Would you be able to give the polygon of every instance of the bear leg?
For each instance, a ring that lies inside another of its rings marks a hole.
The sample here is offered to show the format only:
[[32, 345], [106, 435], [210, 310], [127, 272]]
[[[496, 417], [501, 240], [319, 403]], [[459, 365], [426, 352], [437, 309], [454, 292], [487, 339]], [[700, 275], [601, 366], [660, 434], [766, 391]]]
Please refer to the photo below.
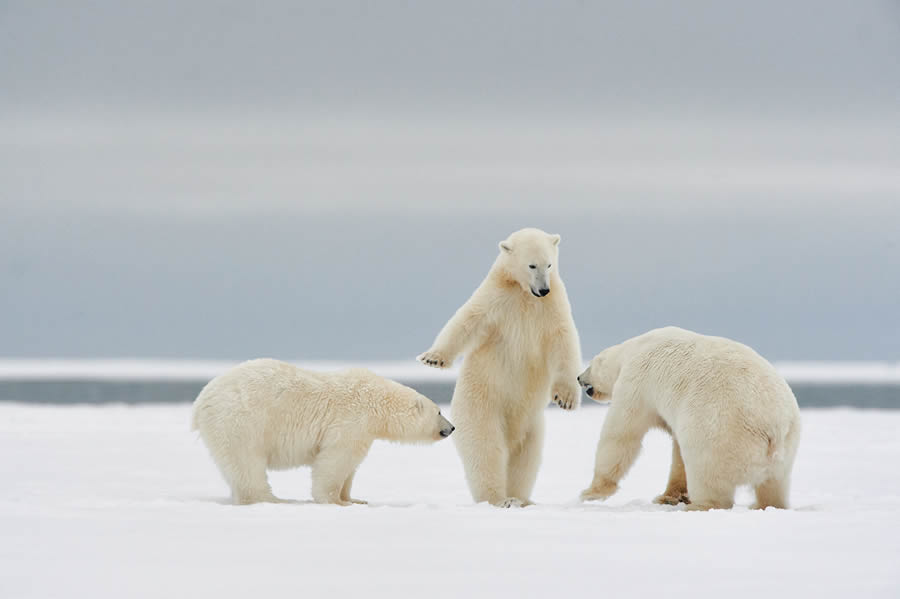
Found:
[[783, 461], [773, 468], [773, 474], [759, 485], [755, 487], [756, 502], [751, 508], [758, 509], [764, 509], [768, 507], [787, 509], [789, 505], [789, 496], [790, 478], [799, 440], [799, 422], [793, 422], [783, 442]]
[[594, 474], [591, 485], [580, 494], [581, 501], [604, 500], [614, 494], [618, 489], [618, 482], [627, 474], [640, 452], [643, 438], [649, 426], [639, 414], [635, 414], [627, 408], [628, 402], [626, 398], [613, 398], [613, 402], [604, 421], [602, 432], [596, 449]]
[[280, 502], [273, 494], [267, 478], [267, 463], [264, 456], [249, 454], [244, 456], [230, 460], [224, 460], [219, 465], [224, 477], [231, 487], [233, 504], [244, 505], [262, 502]]
[[544, 430], [543, 413], [537, 418], [533, 427], [526, 435], [521, 445], [509, 456], [508, 470], [507, 497], [520, 499], [524, 505], [532, 505], [530, 498], [541, 462], [544, 436]]
[[[520, 498], [507, 496], [507, 469], [509, 461], [509, 452], [500, 430], [489, 432], [481, 430], [476, 432], [468, 429], [466, 435], [460, 435], [458, 431], [453, 437], [459, 454], [462, 460], [468, 485], [473, 499], [477, 503], [486, 502], [499, 507], [520, 507], [524, 505]], [[460, 431], [467, 430], [460, 426]]]
[[363, 500], [355, 499], [351, 497], [351, 490], [353, 479], [355, 474], [355, 470], [351, 472], [344, 482], [340, 495], [341, 500], [357, 504], [367, 504], [368, 502]]
[[684, 503], [689, 504], [687, 480], [684, 463], [682, 458], [677, 440], [673, 436], [672, 441], [672, 459], [669, 478], [667, 486], [664, 492], [652, 501], [658, 504], [676, 505], [680, 503]]
[[349, 449], [339, 445], [321, 449], [312, 465], [312, 497], [316, 503], [327, 503], [345, 506], [352, 505], [351, 500], [342, 498], [342, 492], [348, 478], [352, 476], [358, 466], [367, 453], [368, 445], [363, 452], [356, 448]]
[[685, 466], [691, 502], [687, 509], [693, 511], [704, 511], [712, 509], [731, 509], [734, 504], [734, 496], [737, 485], [729, 474], [728, 469], [719, 463], [721, 459], [720, 454], [715, 448], [698, 449], [696, 459], [693, 453], [686, 455]]
[[759, 485], [755, 487], [756, 502], [751, 509], [764, 509], [768, 507], [773, 507], [781, 509], [787, 509], [788, 505], [788, 484], [786, 480], [775, 478], [770, 478]]

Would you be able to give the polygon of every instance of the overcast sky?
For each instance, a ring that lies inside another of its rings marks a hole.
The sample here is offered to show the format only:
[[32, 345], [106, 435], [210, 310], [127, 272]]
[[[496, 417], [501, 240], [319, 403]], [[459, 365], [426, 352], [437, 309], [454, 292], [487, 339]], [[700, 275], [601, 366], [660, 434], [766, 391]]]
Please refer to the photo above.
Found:
[[487, 272], [502, 237], [525, 225], [562, 234], [561, 262], [586, 356], [655, 326], [673, 324], [744, 340], [772, 359], [900, 359], [900, 9], [894, 1], [834, 2], [579, 2], [527, 3], [205, 2], [0, 3], [0, 278], [0, 357], [112, 357], [408, 359], [420, 353]]

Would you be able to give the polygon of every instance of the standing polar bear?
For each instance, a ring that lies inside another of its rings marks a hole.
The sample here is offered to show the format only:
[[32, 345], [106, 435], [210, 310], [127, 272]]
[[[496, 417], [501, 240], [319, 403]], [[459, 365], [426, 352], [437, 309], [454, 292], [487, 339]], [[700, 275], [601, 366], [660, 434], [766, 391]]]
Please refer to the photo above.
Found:
[[449, 368], [460, 353], [467, 353], [452, 398], [453, 417], [460, 429], [454, 437], [473, 499], [503, 507], [528, 505], [541, 459], [544, 430], [544, 410], [551, 399], [567, 411], [577, 406], [580, 394], [576, 379], [581, 363], [580, 346], [565, 288], [559, 274], [558, 257], [559, 235], [551, 235], [536, 229], [522, 229], [500, 243], [500, 253], [484, 281], [444, 327], [429, 350], [418, 357], [421, 362], [437, 368]]
[[353, 475], [375, 439], [409, 442], [437, 441], [450, 435], [454, 429], [434, 403], [414, 390], [363, 369], [324, 373], [306, 371], [287, 363], [269, 359], [259, 359], [243, 363], [210, 381], [194, 401], [192, 429], [198, 430], [212, 457], [231, 489], [234, 503], [278, 502], [267, 480], [267, 470], [289, 469], [304, 465], [312, 465], [312, 495], [315, 502], [345, 505], [364, 502], [350, 498]]
[[598, 401], [611, 399], [596, 453], [595, 472], [591, 486], [582, 493], [582, 500], [605, 499], [618, 491], [618, 481], [626, 474], [639, 453], [643, 436], [652, 427], [662, 428], [673, 436], [672, 464], [667, 489], [653, 501], [666, 504], [689, 503], [689, 510], [727, 509], [733, 506], [736, 487], [747, 484], [755, 487], [756, 507], [787, 508], [791, 470], [799, 442], [800, 424], [798, 404], [788, 384], [767, 361], [749, 347], [729, 339], [703, 335], [671, 326], [650, 331], [605, 350], [593, 359], [588, 369], [577, 378], [589, 396]]

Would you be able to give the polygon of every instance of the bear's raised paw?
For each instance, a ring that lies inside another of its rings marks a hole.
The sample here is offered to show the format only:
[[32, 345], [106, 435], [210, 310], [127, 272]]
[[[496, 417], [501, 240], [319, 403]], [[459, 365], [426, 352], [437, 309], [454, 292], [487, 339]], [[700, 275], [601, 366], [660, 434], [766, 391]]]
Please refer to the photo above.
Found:
[[575, 384], [555, 383], [551, 393], [553, 403], [555, 403], [561, 408], [565, 410], [570, 410], [575, 409], [578, 405], [578, 401], [580, 397], [580, 390]]
[[439, 352], [433, 350], [429, 350], [421, 354], [416, 359], [427, 366], [442, 369], [451, 367], [452, 360], [445, 358], [444, 355]]

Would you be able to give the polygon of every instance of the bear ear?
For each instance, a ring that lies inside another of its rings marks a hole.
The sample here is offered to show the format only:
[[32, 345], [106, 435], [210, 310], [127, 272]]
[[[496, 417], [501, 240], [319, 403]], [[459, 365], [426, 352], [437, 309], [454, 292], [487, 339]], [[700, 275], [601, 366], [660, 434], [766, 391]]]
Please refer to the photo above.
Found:
[[561, 239], [561, 238], [559, 234], [554, 234], [549, 236], [552, 244], [556, 247], [558, 245]]
[[500, 242], [499, 247], [502, 251], [508, 253], [512, 253], [512, 248], [511, 244], [507, 241], [502, 241], [504, 242]]

